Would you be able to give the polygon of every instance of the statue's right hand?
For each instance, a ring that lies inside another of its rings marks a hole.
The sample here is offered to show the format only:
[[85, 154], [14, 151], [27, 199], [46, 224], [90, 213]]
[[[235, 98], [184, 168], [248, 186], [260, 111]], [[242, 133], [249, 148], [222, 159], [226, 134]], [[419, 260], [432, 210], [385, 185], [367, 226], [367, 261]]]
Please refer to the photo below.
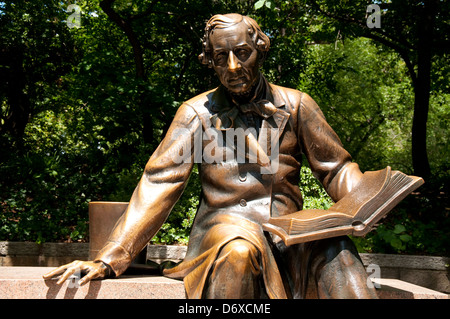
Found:
[[78, 283], [81, 286], [93, 279], [101, 279], [105, 277], [109, 274], [109, 269], [103, 262], [99, 261], [80, 261], [76, 260], [71, 263], [61, 266], [43, 276], [44, 279], [47, 280], [61, 275], [56, 284], [61, 284], [65, 281], [72, 275], [77, 272], [81, 272], [83, 276]]

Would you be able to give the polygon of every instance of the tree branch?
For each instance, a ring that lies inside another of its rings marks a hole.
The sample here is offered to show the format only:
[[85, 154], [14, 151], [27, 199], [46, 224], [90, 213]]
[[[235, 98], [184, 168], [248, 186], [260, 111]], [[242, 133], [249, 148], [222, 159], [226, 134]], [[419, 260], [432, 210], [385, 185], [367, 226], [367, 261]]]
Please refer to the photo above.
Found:
[[130, 23], [130, 22], [122, 18], [112, 7], [115, 0], [104, 0], [100, 2], [100, 6], [110, 19], [114, 22], [123, 30], [127, 37], [133, 49], [133, 52], [136, 69], [136, 76], [141, 79], [145, 79], [145, 70], [143, 60], [143, 53], [141, 44], [138, 38], [134, 32]]
[[352, 17], [341, 16], [339, 15], [335, 15], [329, 12], [325, 11], [318, 5], [316, 1], [311, 0], [312, 6], [321, 13], [327, 17], [349, 24], [357, 25], [361, 29], [363, 37], [369, 38], [381, 43], [382, 44], [389, 47], [395, 51], [400, 54], [406, 65], [410, 76], [411, 77], [413, 86], [416, 86], [417, 79], [417, 75], [413, 64], [408, 54], [408, 50], [415, 49], [410, 44], [403, 40], [395, 38], [378, 29], [368, 29], [366, 25], [362, 21]]

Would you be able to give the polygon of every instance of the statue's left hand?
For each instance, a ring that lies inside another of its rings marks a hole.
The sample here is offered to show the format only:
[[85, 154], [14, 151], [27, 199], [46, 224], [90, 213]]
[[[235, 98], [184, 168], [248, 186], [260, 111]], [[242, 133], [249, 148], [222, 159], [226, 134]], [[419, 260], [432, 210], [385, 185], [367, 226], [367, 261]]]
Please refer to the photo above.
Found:
[[71, 263], [61, 266], [42, 276], [46, 280], [62, 275], [57, 282], [57, 284], [61, 284], [67, 280], [73, 274], [78, 271], [85, 275], [82, 277], [78, 283], [81, 286], [93, 279], [101, 279], [106, 277], [109, 273], [109, 269], [104, 263], [96, 261], [80, 261], [76, 260]]

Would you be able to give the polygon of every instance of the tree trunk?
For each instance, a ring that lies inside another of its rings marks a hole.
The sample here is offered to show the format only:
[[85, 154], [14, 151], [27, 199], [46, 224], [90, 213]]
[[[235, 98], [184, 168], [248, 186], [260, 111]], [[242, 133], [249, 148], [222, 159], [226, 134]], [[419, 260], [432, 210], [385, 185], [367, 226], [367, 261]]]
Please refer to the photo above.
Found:
[[412, 157], [414, 174], [424, 178], [431, 176], [431, 171], [427, 153], [427, 123], [429, 107], [431, 80], [431, 63], [432, 53], [431, 49], [432, 43], [436, 7], [433, 1], [425, 2], [424, 9], [421, 13], [421, 17], [418, 32], [418, 61], [417, 80], [414, 89], [415, 97], [413, 122], [412, 131]]
[[[2, 62], [9, 67], [2, 75], [4, 77], [2, 81], [7, 88], [7, 98], [9, 107], [9, 111], [2, 117], [3, 122], [0, 126], [0, 134], [8, 133], [13, 137], [17, 148], [20, 149], [23, 144], [23, 137], [25, 130], [30, 118], [31, 108], [29, 97], [24, 91], [26, 86], [25, 72], [23, 68], [23, 54], [21, 48], [14, 48], [10, 49], [2, 50], [0, 58], [0, 63]], [[2, 145], [2, 147], [8, 147], [11, 145]]]

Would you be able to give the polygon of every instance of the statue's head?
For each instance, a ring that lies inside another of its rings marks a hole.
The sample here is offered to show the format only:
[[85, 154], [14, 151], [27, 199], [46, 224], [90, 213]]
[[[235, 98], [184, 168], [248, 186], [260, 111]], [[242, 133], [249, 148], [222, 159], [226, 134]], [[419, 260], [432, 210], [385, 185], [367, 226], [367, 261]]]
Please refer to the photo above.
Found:
[[261, 30], [256, 21], [249, 17], [238, 14], [228, 14], [224, 15], [215, 15], [209, 20], [206, 26], [202, 52], [199, 56], [200, 61], [204, 64], [214, 69], [222, 84], [232, 93], [241, 94], [250, 90], [257, 81], [259, 72], [259, 68], [262, 64], [266, 56], [270, 46], [270, 40]]

